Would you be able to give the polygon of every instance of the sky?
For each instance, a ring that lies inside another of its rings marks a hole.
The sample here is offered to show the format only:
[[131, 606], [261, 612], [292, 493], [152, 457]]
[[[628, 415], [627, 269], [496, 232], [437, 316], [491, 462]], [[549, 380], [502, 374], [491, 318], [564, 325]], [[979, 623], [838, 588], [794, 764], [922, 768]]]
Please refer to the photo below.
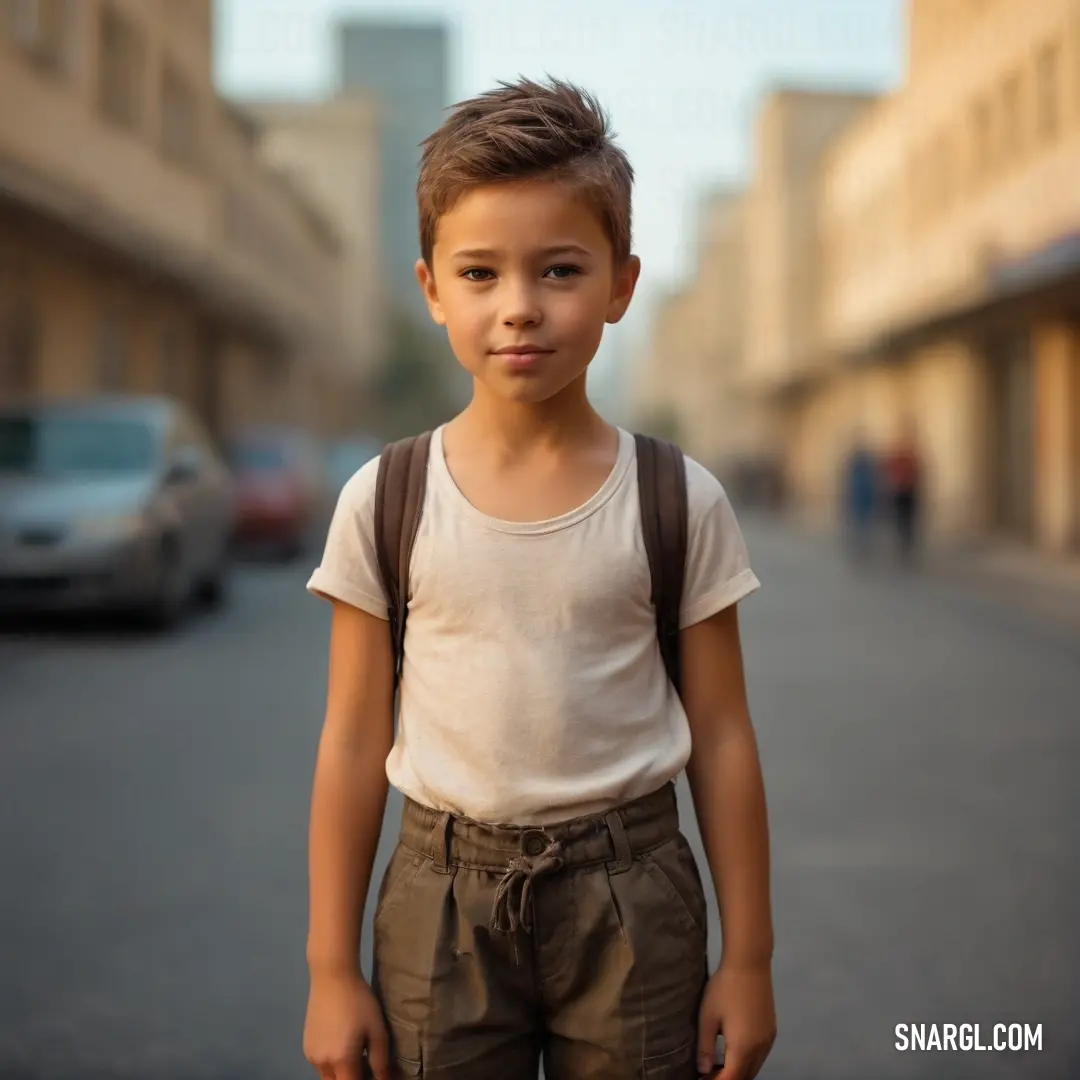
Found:
[[519, 76], [568, 78], [594, 91], [610, 114], [615, 134], [636, 168], [634, 248], [643, 261], [640, 285], [628, 318], [606, 336], [598, 374], [610, 381], [641, 353], [655, 301], [693, 272], [696, 210], [710, 186], [746, 183], [750, 161], [752, 122], [757, 103], [771, 85], [786, 84], [824, 88], [887, 90], [897, 85], [903, 72], [903, 0], [575, 0], [425, 0], [217, 0], [216, 76], [219, 90], [226, 95], [313, 98], [332, 92], [335, 78], [332, 30], [335, 20], [347, 15], [446, 20], [451, 30], [451, 98], [457, 100]]

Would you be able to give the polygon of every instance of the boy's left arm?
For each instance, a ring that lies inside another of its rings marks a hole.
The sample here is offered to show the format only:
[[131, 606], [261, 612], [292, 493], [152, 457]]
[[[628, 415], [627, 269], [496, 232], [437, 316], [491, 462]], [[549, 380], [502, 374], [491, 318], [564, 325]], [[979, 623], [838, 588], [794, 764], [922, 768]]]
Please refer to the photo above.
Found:
[[737, 608], [735, 604], [681, 632], [682, 696], [692, 733], [692, 752], [686, 771], [721, 914], [723, 945], [720, 965], [707, 984], [699, 1021], [699, 1070], [708, 1076], [714, 1069], [716, 1038], [722, 1033], [725, 1044], [724, 1069], [717, 1074], [719, 1080], [750, 1080], [758, 1074], [777, 1036], [771, 973], [773, 938], [770, 895], [769, 839], [763, 778], [747, 698]]

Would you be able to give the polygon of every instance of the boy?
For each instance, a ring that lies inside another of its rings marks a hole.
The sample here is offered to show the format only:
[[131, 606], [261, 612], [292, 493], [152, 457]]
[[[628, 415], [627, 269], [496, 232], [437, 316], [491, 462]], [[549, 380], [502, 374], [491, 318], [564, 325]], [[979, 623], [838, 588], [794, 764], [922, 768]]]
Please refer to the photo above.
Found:
[[[745, 691], [735, 603], [759, 586], [725, 492], [706, 470], [687, 458], [689, 537], [681, 620], [682, 699], [667, 678], [657, 640], [634, 468], [635, 438], [603, 421], [587, 401], [585, 376], [606, 324], [619, 321], [629, 306], [640, 268], [630, 249], [631, 168], [594, 98], [565, 83], [520, 81], [463, 103], [425, 144], [418, 187], [422, 254], [416, 272], [432, 315], [475, 384], [471, 403], [431, 436], [426, 492], [408, 580], [409, 617], [395, 741], [393, 656], [373, 535], [377, 460], [362, 468], [344, 488], [310, 591], [333, 601], [328, 700], [312, 796], [308, 959], [311, 977], [304, 1052], [323, 1078], [352, 1080], [365, 1064], [374, 1076], [480, 1080], [536, 1078], [541, 1053], [547, 1080], [675, 1080], [713, 1073], [718, 1035], [725, 1040], [724, 1080], [755, 1077], [775, 1038], [767, 827], [762, 780]], [[358, 971], [359, 935], [389, 782], [406, 796], [400, 840], [381, 885], [374, 920], [375, 969], [370, 987]], [[672, 782], [685, 766], [722, 915], [723, 951], [718, 971], [707, 976], [706, 898], [694, 858], [680, 830]]]

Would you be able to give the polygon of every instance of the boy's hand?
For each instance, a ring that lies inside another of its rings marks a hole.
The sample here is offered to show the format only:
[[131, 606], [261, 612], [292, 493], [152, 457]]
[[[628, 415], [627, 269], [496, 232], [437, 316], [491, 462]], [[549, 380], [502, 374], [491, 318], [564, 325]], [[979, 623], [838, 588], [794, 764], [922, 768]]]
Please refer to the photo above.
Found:
[[367, 1050], [367, 1065], [374, 1080], [390, 1080], [389, 1041], [380, 1005], [371, 989], [359, 973], [312, 974], [303, 1041], [305, 1057], [315, 1068], [321, 1080], [362, 1080], [363, 1054]]
[[[758, 1075], [776, 1039], [776, 1021], [770, 965], [744, 966], [722, 964], [707, 984], [699, 1015], [698, 1069], [703, 1076], [714, 1076], [719, 1080], [751, 1080]], [[716, 1042], [721, 1033], [724, 1039], [724, 1067], [716, 1072]]]

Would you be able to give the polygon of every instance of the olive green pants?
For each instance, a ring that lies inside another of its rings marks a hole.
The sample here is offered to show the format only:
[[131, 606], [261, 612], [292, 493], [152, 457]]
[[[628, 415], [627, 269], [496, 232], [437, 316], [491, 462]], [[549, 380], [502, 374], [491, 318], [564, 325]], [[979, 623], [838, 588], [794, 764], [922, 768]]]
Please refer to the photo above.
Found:
[[707, 975], [707, 906], [698, 867], [680, 827], [673, 784], [602, 815], [542, 828], [495, 826], [458, 818], [406, 801], [400, 839], [381, 885], [374, 921], [374, 988], [382, 1004], [391, 1034], [395, 1076], [443, 1080], [534, 1080], [542, 1058], [547, 1080], [690, 1080], [698, 1075], [695, 1062], [697, 1015]]

